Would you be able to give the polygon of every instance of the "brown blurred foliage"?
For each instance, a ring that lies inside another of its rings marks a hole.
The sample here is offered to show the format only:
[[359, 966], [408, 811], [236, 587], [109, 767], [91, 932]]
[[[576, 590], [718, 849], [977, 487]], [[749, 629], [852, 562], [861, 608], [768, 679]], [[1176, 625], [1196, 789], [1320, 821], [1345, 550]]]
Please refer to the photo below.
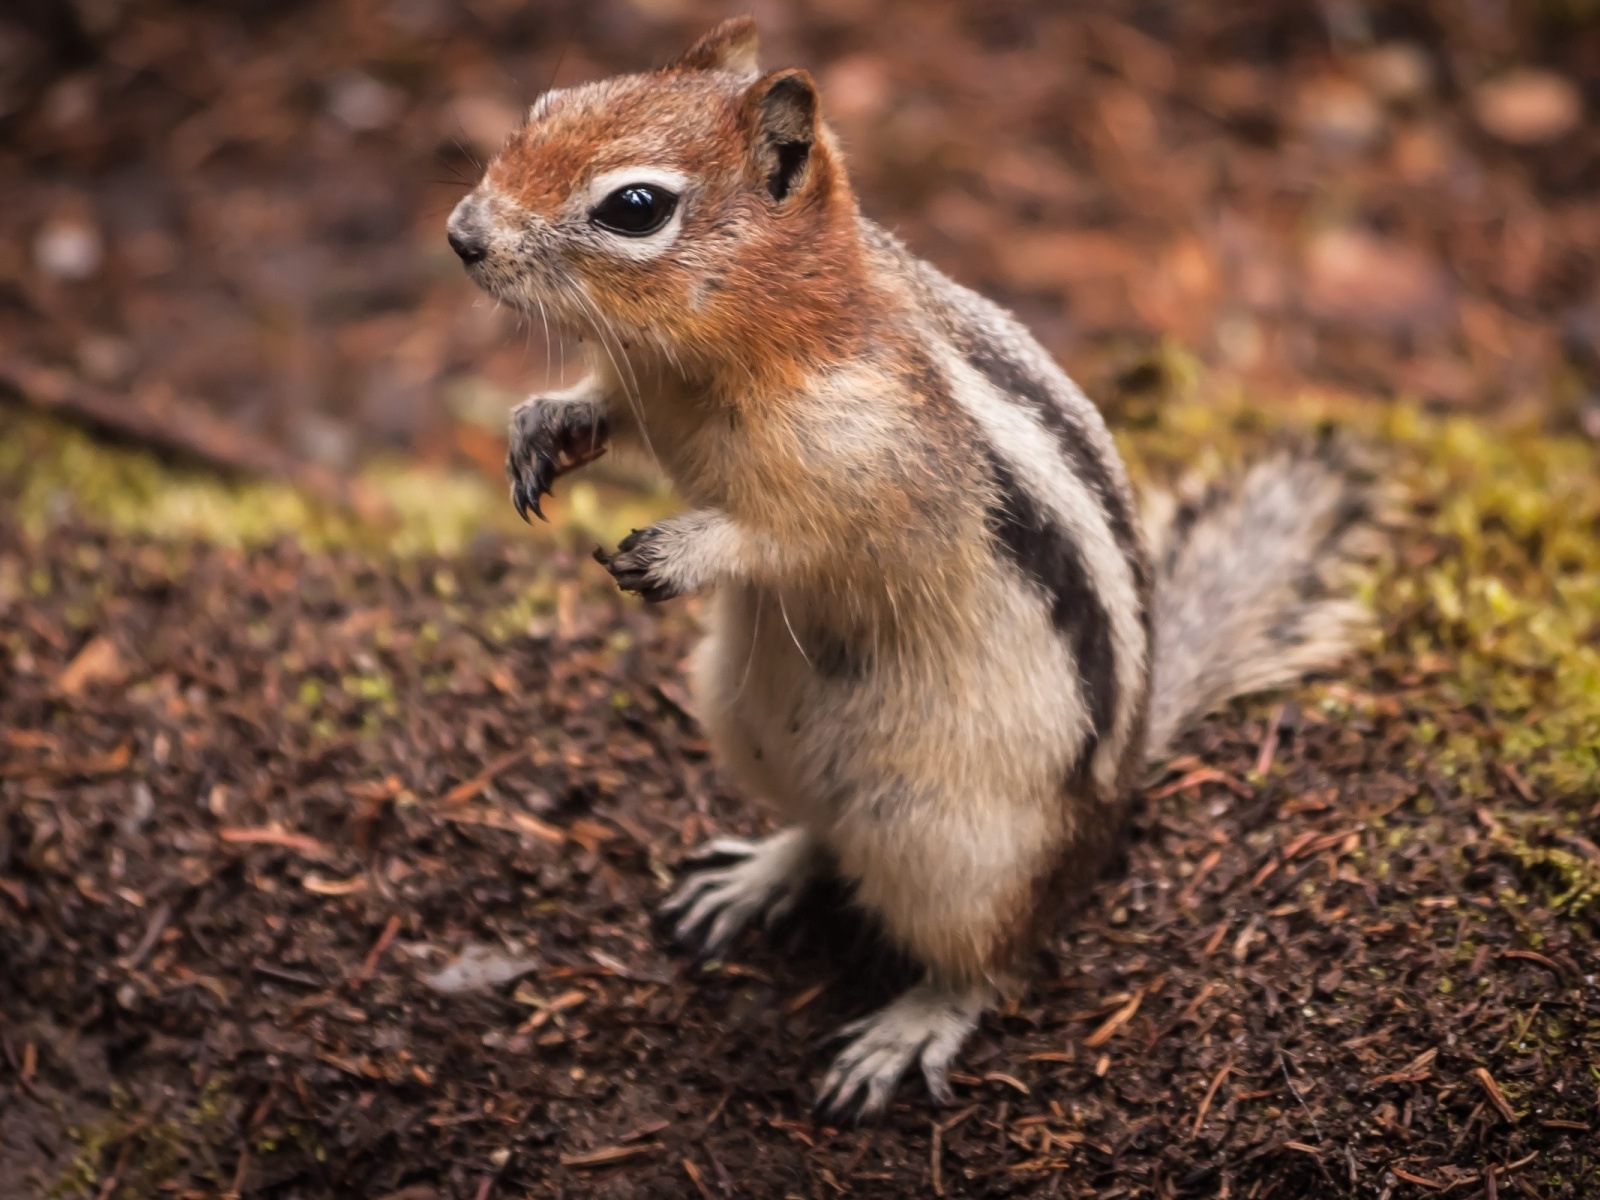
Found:
[[[1009, 303], [1108, 402], [1165, 338], [1263, 392], [1307, 385], [1449, 405], [1534, 411], [1555, 427], [1578, 420], [1600, 382], [1600, 124], [1600, 6], [1589, 0], [1127, 2], [760, 0], [767, 62], [811, 67], [847, 149], [867, 210], [956, 277]], [[547, 378], [545, 339], [472, 292], [442, 241], [444, 216], [540, 90], [662, 62], [732, 7], [698, 0], [334, 0], [216, 5], [155, 0], [21, 0], [0, 21], [0, 355], [54, 368], [156, 412], [171, 396], [200, 400], [263, 441], [334, 467], [381, 444], [491, 464], [503, 405]]]

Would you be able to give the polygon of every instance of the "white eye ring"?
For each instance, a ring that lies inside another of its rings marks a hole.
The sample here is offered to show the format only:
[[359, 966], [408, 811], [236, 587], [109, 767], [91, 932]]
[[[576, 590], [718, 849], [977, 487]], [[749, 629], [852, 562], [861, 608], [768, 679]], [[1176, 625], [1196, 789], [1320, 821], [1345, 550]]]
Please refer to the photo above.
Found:
[[[603, 240], [607, 251], [635, 261], [646, 261], [658, 256], [674, 243], [681, 229], [684, 211], [687, 205], [690, 179], [679, 172], [661, 167], [639, 166], [611, 170], [596, 176], [579, 197], [581, 219]], [[673, 196], [673, 208], [667, 219], [657, 228], [641, 233], [632, 233], [609, 228], [592, 220], [592, 214], [609, 197], [632, 185]]]

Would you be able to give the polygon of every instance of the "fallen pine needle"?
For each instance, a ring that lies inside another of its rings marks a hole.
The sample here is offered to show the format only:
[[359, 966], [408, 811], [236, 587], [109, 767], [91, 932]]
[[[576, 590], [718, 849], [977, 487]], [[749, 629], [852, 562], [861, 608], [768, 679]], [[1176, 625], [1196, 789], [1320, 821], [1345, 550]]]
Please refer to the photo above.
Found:
[[358, 986], [370, 978], [383, 954], [399, 931], [402, 923], [399, 914], [389, 916], [384, 928], [371, 948], [357, 973], [351, 979], [352, 985]]
[[616, 836], [616, 832], [608, 826], [586, 818], [581, 818], [572, 822], [565, 835], [578, 843], [591, 853], [597, 853], [600, 845]]
[[1196, 902], [1200, 885], [1222, 858], [1222, 850], [1218, 847], [1206, 855], [1198, 865], [1178, 897], [1178, 904], [1183, 907], [1192, 907]]
[[985, 1082], [994, 1082], [1003, 1083], [1013, 1088], [1023, 1095], [1030, 1095], [1031, 1091], [1024, 1083], [1012, 1076], [1001, 1072], [989, 1072], [982, 1077]]
[[1502, 957], [1533, 962], [1545, 967], [1560, 977], [1565, 977], [1565, 972], [1556, 962], [1544, 955], [1530, 950], [1513, 949], [1502, 951]]
[[268, 845], [292, 850], [312, 858], [327, 858], [332, 852], [330, 847], [307, 835], [299, 834], [273, 827], [227, 827], [219, 830], [218, 835], [223, 842], [239, 845]]
[[0, 778], [62, 778], [79, 777], [88, 778], [118, 774], [125, 770], [131, 762], [132, 746], [126, 743], [111, 751], [78, 758], [38, 763], [24, 763], [8, 762], [0, 765]]
[[1437, 1047], [1424, 1052], [1401, 1070], [1377, 1076], [1370, 1081], [1368, 1086], [1373, 1087], [1386, 1083], [1416, 1083], [1426, 1079], [1431, 1073], [1433, 1064], [1438, 1054]]
[[1216, 1094], [1221, 1085], [1231, 1071], [1233, 1065], [1231, 1061], [1223, 1066], [1212, 1080], [1204, 1095], [1196, 1115], [1190, 1137], [1197, 1137]]
[[530, 751], [525, 747], [507, 753], [492, 761], [477, 775], [452, 787], [440, 798], [439, 803], [446, 805], [457, 805], [475, 797], [500, 774], [527, 758]]
[[1201, 767], [1186, 774], [1177, 780], [1149, 793], [1148, 798], [1152, 802], [1162, 800], [1206, 783], [1221, 783], [1237, 793], [1248, 790], [1227, 774], [1214, 767]]
[[367, 878], [362, 875], [356, 875], [344, 880], [335, 880], [327, 879], [315, 874], [308, 874], [301, 883], [303, 887], [314, 894], [326, 896], [342, 896], [354, 894], [363, 891], [367, 886]]
[[597, 1167], [656, 1152], [664, 1148], [661, 1142], [627, 1145], [614, 1145], [576, 1154], [560, 1156], [560, 1163], [565, 1166], [580, 1168]]
[[517, 1032], [527, 1032], [540, 1028], [554, 1017], [587, 1001], [590, 994], [580, 989], [573, 989], [549, 1001], [537, 997], [525, 981], [516, 991], [512, 999], [531, 1006], [537, 1010], [518, 1028]]
[[792, 1015], [800, 1011], [821, 995], [826, 988], [826, 984], [817, 984], [805, 990], [787, 1003], [784, 1010], [788, 1015]]
[[567, 836], [564, 831], [524, 813], [469, 810], [442, 814], [444, 820], [455, 824], [479, 825], [511, 832], [524, 833], [558, 845], [566, 842]]
[[1098, 1028], [1085, 1039], [1084, 1045], [1088, 1048], [1098, 1048], [1107, 1042], [1125, 1025], [1129, 1022], [1139, 1009], [1145, 993], [1145, 987], [1138, 988], [1127, 1002]]
[[1269, 720], [1267, 731], [1263, 739], [1253, 772], [1257, 776], [1265, 776], [1273, 763], [1280, 740], [1280, 726], [1286, 711], [1286, 704], [1280, 703]]
[[1472, 1073], [1487, 1095], [1490, 1102], [1509, 1124], [1516, 1124], [1518, 1119], [1516, 1114], [1493, 1078], [1486, 1068], [1478, 1067]]
[[1304, 831], [1294, 839], [1282, 850], [1281, 855], [1283, 861], [1291, 861], [1307, 846], [1319, 836], [1316, 830], [1311, 829]]
[[1396, 1177], [1421, 1187], [1433, 1190], [1440, 1190], [1445, 1186], [1438, 1182], [1406, 1171], [1397, 1167], [1391, 1167], [1390, 1169]]
[[713, 1196], [705, 1183], [699, 1167], [689, 1157], [684, 1157], [681, 1161], [685, 1172], [696, 1189], [705, 1200], [714, 1200]]
[[1218, 925], [1202, 951], [1203, 955], [1208, 957], [1218, 949], [1229, 928], [1229, 920], [1224, 918]]

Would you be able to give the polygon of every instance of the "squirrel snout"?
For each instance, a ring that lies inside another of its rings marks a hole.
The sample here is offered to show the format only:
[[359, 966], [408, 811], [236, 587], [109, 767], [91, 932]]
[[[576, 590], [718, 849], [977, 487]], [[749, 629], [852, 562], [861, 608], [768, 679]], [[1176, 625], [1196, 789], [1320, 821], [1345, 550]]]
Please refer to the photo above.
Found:
[[479, 218], [478, 207], [473, 196], [468, 196], [457, 205], [449, 220], [447, 227], [447, 239], [449, 244], [465, 265], [469, 266], [488, 257], [487, 241]]
[[480, 235], [475, 232], [462, 230], [452, 226], [447, 230], [447, 239], [451, 247], [467, 266], [480, 261], [487, 256], [487, 249]]

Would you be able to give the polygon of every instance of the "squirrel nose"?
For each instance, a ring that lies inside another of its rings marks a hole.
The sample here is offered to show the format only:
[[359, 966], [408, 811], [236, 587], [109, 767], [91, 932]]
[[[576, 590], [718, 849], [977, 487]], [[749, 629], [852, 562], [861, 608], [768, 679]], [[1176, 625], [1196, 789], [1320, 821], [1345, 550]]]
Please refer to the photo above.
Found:
[[487, 255], [487, 249], [480, 235], [473, 233], [465, 233], [455, 228], [450, 228], [447, 232], [447, 239], [451, 247], [467, 266], [483, 260]]

